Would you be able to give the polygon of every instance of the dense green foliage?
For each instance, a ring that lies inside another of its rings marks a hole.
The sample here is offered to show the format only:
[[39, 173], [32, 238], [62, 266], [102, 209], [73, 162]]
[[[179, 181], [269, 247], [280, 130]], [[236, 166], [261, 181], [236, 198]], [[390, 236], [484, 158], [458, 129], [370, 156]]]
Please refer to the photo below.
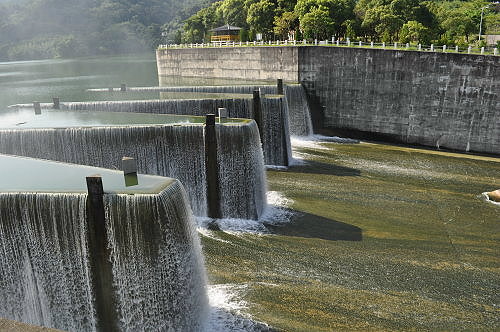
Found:
[[242, 40], [253, 39], [259, 32], [267, 39], [287, 39], [293, 36], [297, 39], [327, 39], [331, 37], [356, 39], [368, 41], [387, 42], [453, 44], [457, 45], [470, 44], [479, 32], [482, 8], [484, 8], [482, 32], [500, 33], [500, 5], [487, 0], [453, 1], [393, 0], [223, 0], [214, 3], [198, 12], [185, 21], [182, 33], [177, 36], [176, 42], [201, 42], [209, 40], [211, 29], [224, 24], [239, 25], [243, 29]]
[[89, 55], [127, 53], [149, 50], [166, 41], [161, 32], [168, 32], [170, 39], [180, 27], [183, 21], [201, 8], [210, 4], [213, 0], [37, 0], [25, 1], [0, 0], [0, 59], [18, 60], [40, 58], [69, 57]]

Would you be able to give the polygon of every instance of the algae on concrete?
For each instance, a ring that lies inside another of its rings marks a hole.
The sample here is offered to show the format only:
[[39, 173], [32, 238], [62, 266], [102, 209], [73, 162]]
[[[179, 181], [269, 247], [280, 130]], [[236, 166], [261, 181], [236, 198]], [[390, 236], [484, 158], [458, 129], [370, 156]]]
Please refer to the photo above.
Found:
[[287, 171], [268, 170], [269, 189], [281, 192], [294, 202], [291, 208], [296, 214], [291, 223], [275, 226], [268, 225], [269, 235], [213, 233], [213, 237], [203, 237], [207, 268], [212, 283], [244, 285], [246, 290], [240, 295], [248, 304], [248, 312], [255, 319], [285, 331], [388, 330], [500, 330], [498, 310], [500, 287], [499, 237], [500, 231], [500, 206], [486, 202], [480, 193], [500, 187], [500, 159], [367, 143], [355, 144], [321, 143], [311, 147], [295, 148], [295, 155], [305, 159], [306, 164], [290, 167]]

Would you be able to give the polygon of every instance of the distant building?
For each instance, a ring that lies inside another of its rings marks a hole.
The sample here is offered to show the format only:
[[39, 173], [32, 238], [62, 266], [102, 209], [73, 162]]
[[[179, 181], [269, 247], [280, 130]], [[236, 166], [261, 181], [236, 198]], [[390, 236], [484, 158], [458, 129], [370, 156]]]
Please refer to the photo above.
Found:
[[212, 32], [211, 40], [212, 42], [217, 41], [240, 41], [239, 33], [240, 33], [241, 28], [233, 26], [230, 26], [229, 24], [213, 29], [209, 31]]

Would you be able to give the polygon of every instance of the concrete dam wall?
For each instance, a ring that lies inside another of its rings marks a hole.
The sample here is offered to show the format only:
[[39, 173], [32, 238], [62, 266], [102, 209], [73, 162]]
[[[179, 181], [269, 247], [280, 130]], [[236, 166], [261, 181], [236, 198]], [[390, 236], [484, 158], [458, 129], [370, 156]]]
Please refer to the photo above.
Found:
[[159, 78], [172, 75], [198, 77], [234, 78], [262, 80], [282, 78], [290, 82], [300, 82], [305, 88], [311, 108], [315, 132], [328, 132], [345, 136], [363, 136], [368, 138], [379, 139], [464, 151], [500, 154], [500, 57], [446, 53], [318, 46], [278, 47], [205, 48], [157, 50]]

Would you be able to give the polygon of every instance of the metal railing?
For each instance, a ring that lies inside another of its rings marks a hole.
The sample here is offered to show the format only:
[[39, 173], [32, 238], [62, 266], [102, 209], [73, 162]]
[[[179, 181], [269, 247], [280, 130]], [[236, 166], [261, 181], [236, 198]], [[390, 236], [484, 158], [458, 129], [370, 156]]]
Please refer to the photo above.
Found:
[[491, 55], [498, 56], [500, 51], [495, 47], [475, 47], [469, 46], [465, 48], [464, 47], [443, 45], [438, 46], [433, 44], [429, 45], [402, 43], [379, 43], [345, 40], [341, 40], [332, 38], [331, 40], [322, 40], [306, 41], [288, 40], [239, 42], [231, 41], [221, 41], [205, 43], [173, 44], [159, 45], [158, 49], [200, 48], [244, 47], [258, 47], [289, 46], [329, 46], [359, 48], [372, 48], [409, 51], [433, 52], [450, 53], [475, 54]]

